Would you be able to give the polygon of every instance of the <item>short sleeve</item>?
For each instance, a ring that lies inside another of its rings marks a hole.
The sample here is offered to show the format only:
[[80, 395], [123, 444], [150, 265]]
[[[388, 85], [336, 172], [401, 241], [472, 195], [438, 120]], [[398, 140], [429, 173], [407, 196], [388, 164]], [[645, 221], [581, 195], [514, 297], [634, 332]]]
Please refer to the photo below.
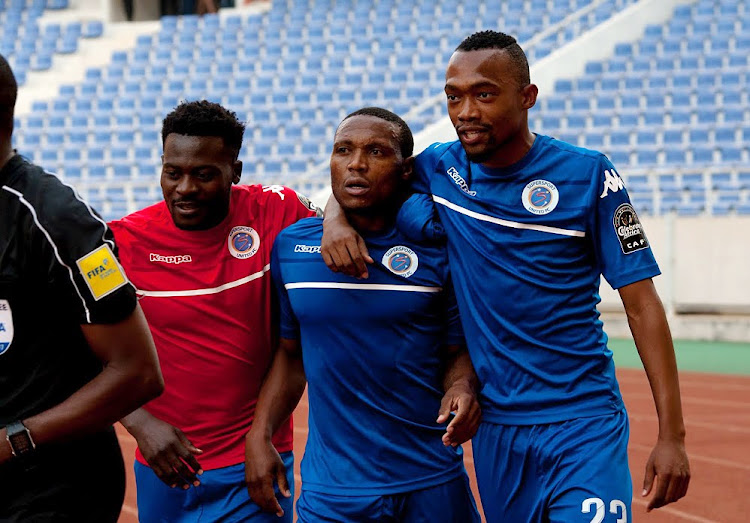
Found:
[[281, 229], [293, 224], [301, 219], [311, 217], [322, 216], [322, 211], [315, 206], [310, 199], [290, 188], [279, 185], [262, 186], [262, 190], [266, 197], [266, 205], [274, 209], [274, 215], [279, 217], [280, 221]]
[[430, 178], [434, 171], [437, 160], [436, 152], [436, 148], [442, 144], [434, 143], [428, 147], [415, 158], [414, 171], [411, 183], [412, 190], [417, 193], [427, 194], [431, 194], [430, 183]]
[[592, 195], [594, 207], [592, 233], [596, 254], [603, 275], [614, 289], [661, 274], [643, 227], [630, 200], [622, 179], [608, 159], [602, 155], [599, 162], [598, 171], [595, 178], [596, 184]]
[[271, 274], [278, 305], [279, 309], [279, 332], [281, 337], [287, 339], [298, 340], [300, 336], [299, 331], [299, 323], [293, 311], [287, 290], [285, 286], [279, 256], [280, 246], [282, 238], [280, 236], [274, 243], [271, 255]]
[[435, 205], [430, 195], [421, 193], [415, 193], [403, 203], [397, 215], [396, 225], [400, 232], [415, 242], [441, 240], [445, 238], [445, 232], [436, 210]]
[[42, 180], [36, 206], [36, 216], [40, 263], [50, 285], [62, 295], [66, 305], [76, 312], [82, 324], [115, 323], [124, 319], [134, 310], [136, 303], [135, 292], [117, 258], [117, 250], [112, 232], [101, 217], [71, 189], [52, 176], [46, 176]]

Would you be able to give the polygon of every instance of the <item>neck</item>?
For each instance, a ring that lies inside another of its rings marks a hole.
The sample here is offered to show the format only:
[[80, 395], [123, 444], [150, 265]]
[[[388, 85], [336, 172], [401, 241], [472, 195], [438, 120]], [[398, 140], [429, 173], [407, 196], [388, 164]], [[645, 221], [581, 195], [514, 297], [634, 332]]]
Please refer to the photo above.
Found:
[[483, 166], [491, 168], [504, 168], [513, 165], [522, 159], [529, 151], [533, 145], [536, 136], [524, 125], [524, 131], [515, 137], [501, 148], [496, 153], [489, 161], [481, 163]]
[[10, 142], [10, 140], [3, 140], [0, 143], [0, 169], [4, 168], [7, 163], [15, 154]]

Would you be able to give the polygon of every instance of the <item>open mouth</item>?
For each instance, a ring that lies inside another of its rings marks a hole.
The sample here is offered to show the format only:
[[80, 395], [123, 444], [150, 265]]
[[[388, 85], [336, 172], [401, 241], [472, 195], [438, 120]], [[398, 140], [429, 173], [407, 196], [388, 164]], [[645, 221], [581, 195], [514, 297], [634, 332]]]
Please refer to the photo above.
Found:
[[458, 134], [462, 142], [466, 145], [472, 145], [481, 142], [484, 138], [488, 131], [486, 128], [478, 126], [464, 126], [457, 129]]
[[348, 194], [356, 196], [361, 195], [365, 193], [369, 190], [369, 186], [364, 179], [354, 179], [348, 180], [345, 184], [345, 189]]

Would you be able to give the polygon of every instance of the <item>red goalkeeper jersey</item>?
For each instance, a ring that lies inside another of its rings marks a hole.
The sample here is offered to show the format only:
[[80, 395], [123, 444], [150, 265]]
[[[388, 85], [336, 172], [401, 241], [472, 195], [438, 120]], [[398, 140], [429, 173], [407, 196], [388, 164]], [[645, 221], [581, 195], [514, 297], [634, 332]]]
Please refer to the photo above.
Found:
[[[263, 378], [269, 366], [276, 337], [272, 299], [273, 292], [269, 264], [273, 242], [282, 229], [302, 218], [316, 215], [308, 199], [283, 186], [232, 186], [229, 215], [219, 224], [209, 230], [191, 231], [177, 229], [164, 201], [110, 223], [119, 248], [120, 261], [137, 291], [155, 342], [165, 382], [164, 394], [144, 406], [152, 415], [182, 430], [193, 444], [205, 452], [197, 458], [206, 471], [244, 462], [244, 437], [250, 427]], [[273, 441], [279, 453], [293, 449], [292, 419], [275, 434]], [[135, 458], [146, 464], [138, 449]]]

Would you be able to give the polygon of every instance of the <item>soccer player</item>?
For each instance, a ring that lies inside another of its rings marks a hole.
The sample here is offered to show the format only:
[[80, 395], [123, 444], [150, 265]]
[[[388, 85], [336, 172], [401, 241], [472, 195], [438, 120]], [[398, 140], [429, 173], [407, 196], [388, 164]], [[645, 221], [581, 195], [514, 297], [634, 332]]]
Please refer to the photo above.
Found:
[[[365, 108], [346, 116], [335, 134], [330, 164], [333, 195], [379, 261], [367, 283], [329, 271], [319, 255], [323, 220], [316, 218], [301, 221], [279, 234], [272, 255], [272, 271], [281, 307], [281, 341], [259, 400], [255, 421], [248, 437], [253, 498], [268, 511], [281, 513], [273, 489], [274, 479], [285, 488], [285, 466], [271, 444], [271, 436], [291, 413], [309, 382], [309, 434], [302, 464], [302, 491], [296, 508], [300, 522], [327, 521], [479, 522], [479, 518], [463, 464], [460, 444], [472, 436], [480, 420], [475, 391], [475, 375], [466, 351], [461, 347], [462, 339], [443, 243], [407, 240], [394, 224], [411, 173], [413, 141], [410, 129], [399, 116], [379, 108]], [[456, 416], [445, 429], [451, 411]]]
[[17, 84], [7, 61], [0, 55], [0, 296], [0, 521], [69, 521], [113, 523], [118, 519], [125, 493], [125, 474], [121, 452], [111, 424], [159, 394], [164, 389], [154, 344], [132, 287], [117, 260], [111, 231], [89, 205], [69, 186], [15, 153], [11, 145]]
[[[121, 247], [122, 264], [130, 273], [154, 337], [166, 383], [164, 395], [122, 420], [138, 444], [135, 467], [140, 521], [262, 521], [276, 517], [261, 512], [251, 500], [245, 487], [245, 437], [251, 424], [261, 381], [271, 362], [274, 333], [271, 304], [272, 288], [269, 269], [271, 247], [279, 231], [301, 218], [317, 214], [309, 200], [282, 186], [238, 185], [243, 164], [237, 160], [245, 127], [234, 114], [214, 102], [200, 101], [181, 104], [164, 119], [162, 131], [163, 148], [161, 184], [165, 200], [110, 224]], [[289, 469], [292, 486], [292, 420], [281, 423], [273, 441]], [[290, 510], [292, 501], [282, 497], [282, 503]]]
[[[472, 34], [459, 45], [448, 64], [445, 89], [449, 114], [460, 140], [431, 146], [416, 158], [415, 190], [430, 195], [448, 239], [448, 251], [468, 347], [482, 387], [483, 422], [473, 442], [478, 485], [488, 521], [623, 521], [630, 517], [632, 487], [626, 452], [629, 428], [610, 353], [597, 309], [600, 275], [619, 291], [636, 345], [650, 382], [659, 420], [659, 436], [647, 463], [642, 494], [647, 495], [658, 480], [648, 510], [676, 501], [686, 494], [690, 476], [675, 357], [665, 313], [650, 278], [660, 274], [646, 236], [617, 171], [603, 154], [529, 132], [527, 111], [536, 103], [537, 87], [531, 84], [526, 56], [513, 37], [490, 30]], [[363, 275], [364, 259], [370, 260], [331, 199], [322, 251], [328, 265]], [[428, 223], [433, 207], [416, 197], [402, 208], [403, 222]]]

